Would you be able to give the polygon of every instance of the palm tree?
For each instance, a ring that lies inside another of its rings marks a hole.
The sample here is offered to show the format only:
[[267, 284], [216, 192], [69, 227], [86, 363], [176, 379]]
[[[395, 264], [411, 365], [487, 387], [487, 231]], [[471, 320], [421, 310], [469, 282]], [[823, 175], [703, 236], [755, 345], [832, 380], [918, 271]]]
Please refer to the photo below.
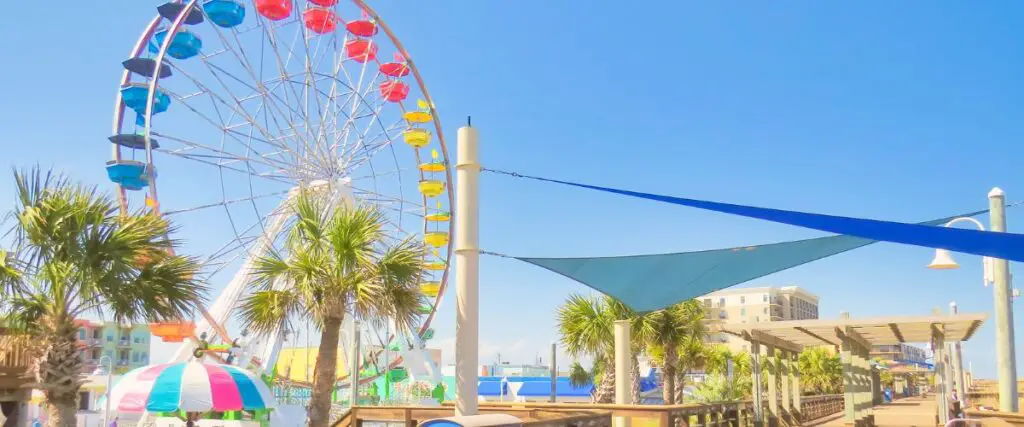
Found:
[[418, 320], [417, 308], [423, 303], [419, 287], [424, 271], [422, 256], [425, 252], [422, 246], [407, 239], [390, 246], [385, 243], [384, 218], [378, 210], [365, 206], [350, 207], [333, 205], [321, 194], [302, 190], [291, 205], [295, 220], [284, 244], [284, 254], [275, 252], [256, 261], [253, 275], [255, 291], [241, 302], [241, 313], [244, 326], [257, 332], [269, 332], [296, 319], [310, 320], [320, 331], [321, 335], [310, 402], [309, 415], [310, 427], [324, 427], [328, 426], [331, 397], [335, 384], [339, 337], [344, 319], [348, 315], [380, 325], [390, 318], [400, 330], [411, 330]]
[[17, 334], [23, 334], [31, 340], [34, 359], [32, 387], [44, 391], [50, 427], [75, 426], [83, 361], [77, 348], [75, 319], [92, 315], [109, 318], [119, 322], [167, 321], [188, 316], [203, 299], [206, 287], [195, 279], [200, 265], [195, 259], [173, 254], [179, 243], [168, 236], [175, 230], [164, 218], [148, 214], [121, 215], [118, 203], [95, 188], [72, 182], [65, 177], [36, 169], [15, 172], [17, 202], [11, 217], [15, 223], [11, 233], [14, 251], [0, 254], [0, 313], [5, 313], [0, 322]]
[[689, 371], [703, 365], [704, 341], [707, 331], [704, 321], [705, 316], [703, 307], [694, 299], [660, 310], [647, 314], [643, 326], [643, 336], [651, 348], [651, 355], [660, 362], [664, 377], [663, 396], [664, 404], [673, 404], [680, 401], [682, 393], [682, 382], [680, 377]]
[[801, 352], [798, 358], [798, 365], [801, 376], [801, 386], [808, 390], [819, 394], [838, 393], [842, 388], [843, 375], [842, 366], [839, 356], [835, 354], [827, 347], [810, 347]]
[[573, 362], [570, 367], [568, 374], [570, 383], [573, 387], [580, 388], [585, 387], [588, 385], [592, 385], [594, 380], [593, 375], [589, 372], [578, 362]]
[[600, 372], [600, 378], [593, 400], [598, 403], [611, 403], [614, 399], [614, 385], [615, 381], [613, 352], [614, 340], [612, 325], [613, 317], [602, 300], [589, 298], [579, 294], [571, 294], [558, 310], [556, 315], [561, 341], [569, 355], [573, 357], [590, 356], [594, 358], [595, 370]]

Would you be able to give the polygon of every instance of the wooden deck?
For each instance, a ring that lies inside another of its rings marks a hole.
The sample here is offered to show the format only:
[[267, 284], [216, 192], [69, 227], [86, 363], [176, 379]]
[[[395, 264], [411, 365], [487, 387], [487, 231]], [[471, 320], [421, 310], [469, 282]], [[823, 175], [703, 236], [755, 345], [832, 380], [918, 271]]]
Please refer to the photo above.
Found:
[[[901, 399], [894, 402], [873, 407], [874, 425], [881, 426], [933, 427], [938, 425], [937, 410], [937, 403], [934, 397], [923, 398], [916, 397], [912, 398]], [[816, 426], [846, 426], [842, 413], [808, 424]]]

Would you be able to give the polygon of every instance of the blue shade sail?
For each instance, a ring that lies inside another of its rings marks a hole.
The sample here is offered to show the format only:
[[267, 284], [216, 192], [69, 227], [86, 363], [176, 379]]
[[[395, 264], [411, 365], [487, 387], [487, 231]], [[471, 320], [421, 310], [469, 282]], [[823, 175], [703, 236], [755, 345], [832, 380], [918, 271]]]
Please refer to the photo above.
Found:
[[1024, 262], [1024, 234], [941, 227], [936, 224], [914, 224], [809, 213], [731, 204], [644, 193], [537, 177], [530, 177], [515, 174], [521, 177], [646, 199], [791, 225], [833, 233], [853, 236], [867, 239], [942, 249], [1020, 262]]
[[[693, 252], [609, 257], [559, 258], [542, 258], [514, 257], [522, 261], [536, 265], [562, 275], [619, 300], [635, 310], [643, 312], [655, 310], [797, 266], [878, 242], [877, 240], [845, 235], [839, 235], [779, 243]], [[973, 217], [988, 211], [979, 211], [920, 223], [918, 227], [933, 227], [958, 217]]]

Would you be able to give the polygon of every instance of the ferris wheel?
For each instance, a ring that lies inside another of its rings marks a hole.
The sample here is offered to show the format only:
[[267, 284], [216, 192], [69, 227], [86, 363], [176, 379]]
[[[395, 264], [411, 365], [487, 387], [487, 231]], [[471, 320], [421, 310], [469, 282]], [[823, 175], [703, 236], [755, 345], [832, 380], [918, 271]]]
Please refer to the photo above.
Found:
[[[112, 156], [105, 169], [116, 186], [123, 211], [137, 206], [174, 219], [176, 224], [203, 233], [189, 243], [200, 248], [211, 289], [224, 288], [194, 322], [190, 319], [151, 325], [153, 333], [168, 342], [182, 342], [175, 359], [189, 358], [196, 346], [236, 346], [243, 334], [233, 323], [237, 305], [248, 291], [252, 261], [278, 248], [291, 224], [289, 201], [299, 187], [328, 192], [337, 203], [370, 203], [386, 215], [388, 235], [397, 241], [414, 234], [432, 249], [424, 261], [429, 275], [420, 288], [425, 296], [420, 327], [406, 333], [421, 342], [432, 334], [430, 326], [447, 285], [451, 244], [451, 173], [441, 126], [427, 89], [415, 65], [392, 31], [363, 0], [176, 0], [157, 6], [157, 16], [146, 26], [124, 63], [113, 115]], [[245, 362], [269, 374], [290, 331], [281, 330], [264, 336], [246, 337]], [[384, 331], [381, 348], [392, 347], [393, 331]]]

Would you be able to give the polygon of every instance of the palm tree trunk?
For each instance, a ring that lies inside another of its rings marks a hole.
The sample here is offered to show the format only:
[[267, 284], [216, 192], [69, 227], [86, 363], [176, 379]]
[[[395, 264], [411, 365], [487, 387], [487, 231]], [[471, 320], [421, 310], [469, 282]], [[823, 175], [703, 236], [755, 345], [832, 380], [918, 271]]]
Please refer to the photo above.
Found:
[[675, 383], [675, 387], [674, 391], [675, 397], [675, 402], [679, 404], [684, 404], [684, 393], [686, 380], [686, 376], [687, 370], [677, 372], [677, 379]]
[[615, 382], [616, 380], [614, 358], [607, 358], [610, 359], [606, 361], [604, 371], [594, 399], [598, 403], [614, 403], [615, 395]]
[[35, 382], [31, 387], [42, 389], [45, 395], [49, 427], [73, 427], [77, 425], [78, 395], [81, 384], [82, 361], [76, 342], [76, 329], [71, 321], [63, 322], [58, 320], [53, 328], [53, 335], [47, 334], [42, 337], [41, 353], [36, 363]]
[[[330, 420], [330, 414], [331, 398], [337, 377], [336, 367], [337, 363], [339, 338], [342, 322], [341, 318], [326, 318], [323, 324], [319, 348], [315, 366], [314, 381], [311, 391], [309, 413], [309, 427], [328, 427]], [[352, 390], [352, 400], [357, 398], [357, 390]]]
[[631, 376], [631, 404], [638, 404], [640, 401], [640, 384], [641, 380], [640, 376], [640, 372], [637, 354], [635, 352], [631, 361], [632, 365]]
[[670, 363], [665, 363], [663, 369], [662, 378], [663, 376], [663, 400], [665, 405], [672, 405], [676, 403], [675, 399], [676, 395], [675, 393], [676, 383], [676, 367]]

